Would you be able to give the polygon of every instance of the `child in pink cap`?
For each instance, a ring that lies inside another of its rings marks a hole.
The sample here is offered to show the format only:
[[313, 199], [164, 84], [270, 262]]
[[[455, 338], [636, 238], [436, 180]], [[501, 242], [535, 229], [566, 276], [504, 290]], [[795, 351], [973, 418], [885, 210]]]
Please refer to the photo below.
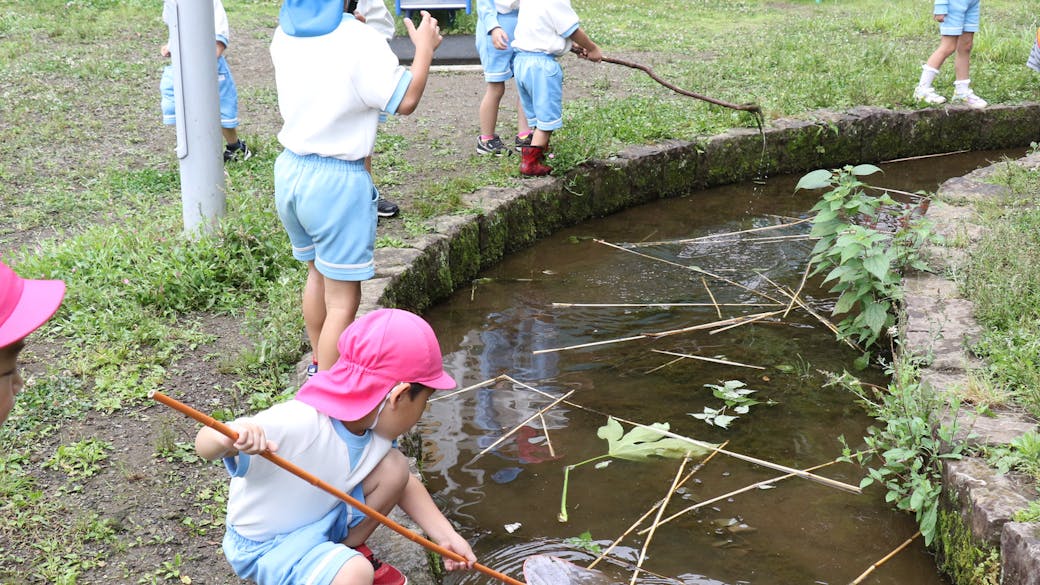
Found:
[[423, 484], [409, 472], [407, 459], [392, 445], [395, 438], [412, 427], [420, 418], [434, 390], [455, 388], [456, 382], [443, 369], [440, 346], [429, 324], [413, 313], [395, 309], [378, 309], [353, 322], [338, 339], [339, 358], [329, 370], [318, 372], [301, 387], [295, 398], [228, 424], [240, 434], [236, 443], [207, 426], [196, 435], [196, 452], [205, 459], [223, 458], [231, 477], [223, 551], [237, 575], [260, 584], [347, 584], [404, 585], [408, 581], [394, 566], [376, 561], [364, 543], [379, 523], [322, 490], [281, 469], [258, 454], [268, 449], [386, 515], [397, 505], [414, 520], [432, 540], [470, 560], [467, 564], [445, 559], [447, 570], [470, 568], [476, 560], [471, 548], [437, 507]]
[[0, 426], [5, 422], [24, 383], [18, 371], [17, 360], [20, 352], [25, 346], [25, 338], [49, 319], [57, 310], [64, 296], [65, 284], [59, 280], [32, 280], [20, 278], [10, 267], [0, 261]]

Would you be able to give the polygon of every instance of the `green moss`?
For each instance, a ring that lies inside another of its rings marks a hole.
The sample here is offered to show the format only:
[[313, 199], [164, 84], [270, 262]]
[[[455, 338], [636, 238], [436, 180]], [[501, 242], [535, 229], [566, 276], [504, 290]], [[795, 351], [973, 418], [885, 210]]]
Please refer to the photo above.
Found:
[[976, 544], [972, 537], [970, 529], [956, 511], [940, 510], [938, 518], [937, 537], [935, 545], [938, 567], [949, 575], [954, 585], [1000, 585], [1000, 559], [999, 548]]

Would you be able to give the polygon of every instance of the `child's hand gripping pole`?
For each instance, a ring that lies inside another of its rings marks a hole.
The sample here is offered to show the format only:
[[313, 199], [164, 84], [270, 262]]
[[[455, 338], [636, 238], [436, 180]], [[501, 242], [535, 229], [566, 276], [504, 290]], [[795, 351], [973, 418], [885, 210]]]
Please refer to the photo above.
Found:
[[[463, 556], [436, 543], [404, 527], [381, 513], [285, 459], [269, 451], [260, 454], [276, 465], [349, 504], [383, 525], [426, 548], [443, 556], [462, 563], [469, 562]], [[234, 441], [238, 435], [233, 429], [211, 417], [157, 391], [150, 391], [149, 397], [176, 410], [201, 423], [225, 435]], [[472, 568], [510, 585], [527, 585], [520, 581], [498, 572], [478, 563], [474, 563]]]

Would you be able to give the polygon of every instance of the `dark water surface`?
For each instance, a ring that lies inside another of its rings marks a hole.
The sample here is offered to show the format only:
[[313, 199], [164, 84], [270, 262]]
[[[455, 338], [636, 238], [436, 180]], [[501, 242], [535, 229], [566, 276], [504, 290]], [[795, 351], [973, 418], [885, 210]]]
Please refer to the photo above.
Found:
[[[668, 423], [677, 434], [715, 443], [729, 441], [726, 450], [800, 469], [828, 462], [840, 455], [839, 434], [856, 447], [871, 421], [846, 390], [824, 387], [826, 373], [850, 370], [857, 355], [805, 311], [794, 310], [781, 321], [745, 325], [712, 334], [708, 330], [545, 353], [533, 352], [687, 327], [771, 310], [776, 307], [709, 305], [771, 302], [742, 288], [674, 265], [692, 266], [787, 302], [769, 281], [797, 290], [812, 246], [808, 223], [710, 241], [675, 241], [789, 223], [805, 216], [822, 193], [792, 190], [799, 177], [777, 177], [763, 182], [727, 186], [649, 204], [563, 231], [509, 258], [426, 315], [439, 335], [448, 368], [464, 388], [503, 376], [511, 377], [432, 402], [421, 426], [428, 458], [424, 472], [437, 501], [474, 544], [481, 563], [520, 579], [523, 558], [544, 552], [585, 565], [595, 556], [569, 541], [585, 533], [602, 548], [607, 546], [668, 493], [681, 461], [672, 458], [635, 462], [616, 459], [603, 469], [586, 464], [571, 471], [567, 496], [568, 522], [559, 520], [565, 466], [606, 454], [607, 442], [596, 435], [609, 415], [645, 424]], [[728, 498], [685, 514], [655, 529], [643, 566], [657, 575], [641, 575], [638, 583], [735, 584], [847, 584], [916, 532], [913, 518], [891, 510], [878, 487], [856, 496], [797, 477]], [[942, 181], [1022, 150], [958, 155], [883, 165], [884, 173], [865, 177], [869, 184], [909, 191], [934, 190]], [[665, 515], [783, 473], [718, 454], [673, 495]], [[869, 584], [942, 584], [933, 560], [919, 539], [868, 577]], [[689, 415], [723, 405], [704, 384], [743, 381], [762, 402], [721, 430]], [[626, 584], [647, 536], [631, 533], [614, 552], [620, 560], [604, 561], [598, 567]], [[699, 307], [575, 307], [553, 303], [710, 303]], [[841, 462], [818, 473], [857, 486], [863, 471]], [[823, 314], [829, 314], [832, 296], [809, 282], [801, 296]], [[759, 366], [755, 369], [680, 358], [653, 350], [695, 355]], [[488, 576], [448, 576], [448, 583], [490, 583]], [[569, 391], [574, 405], [560, 404], [538, 417], [539, 411]], [[867, 381], [885, 384], [883, 371], [860, 372]], [[478, 454], [526, 421], [525, 425], [485, 454]], [[652, 257], [639, 256], [595, 241], [611, 242]]]

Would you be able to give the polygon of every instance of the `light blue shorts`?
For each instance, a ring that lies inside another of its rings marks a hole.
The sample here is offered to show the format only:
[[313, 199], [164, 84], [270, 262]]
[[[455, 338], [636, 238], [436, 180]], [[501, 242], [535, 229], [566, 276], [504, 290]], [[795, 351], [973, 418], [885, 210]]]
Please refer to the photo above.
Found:
[[949, 0], [948, 12], [945, 16], [944, 21], [940, 23], [940, 33], [944, 36], [958, 36], [966, 32], [973, 33], [979, 31], [980, 0]]
[[559, 64], [553, 56], [543, 53], [517, 51], [513, 65], [520, 100], [529, 125], [540, 130], [551, 131], [562, 127], [562, 94], [563, 72]]
[[[217, 61], [217, 72], [220, 114], [220, 125], [224, 128], [235, 128], [239, 125], [238, 114], [238, 99], [237, 88], [225, 59], [222, 55]], [[174, 94], [174, 74], [172, 65], [168, 65], [164, 68], [160, 84], [161, 104], [164, 124], [173, 126], [176, 122], [176, 104]]]
[[289, 237], [294, 257], [303, 262], [314, 261], [316, 269], [326, 277], [340, 281], [362, 281], [374, 277], [374, 245], [376, 232], [378, 192], [362, 160], [348, 161], [316, 155], [301, 156], [285, 149], [277, 158], [274, 169], [276, 209]]
[[[349, 529], [362, 521], [365, 515], [341, 502], [339, 505], [318, 521], [267, 541], [259, 542], [243, 537], [229, 525], [226, 530], [222, 545], [224, 553], [236, 575], [255, 582], [259, 585], [295, 585], [300, 584], [327, 585], [331, 583], [344, 564], [359, 553], [343, 544]], [[363, 489], [359, 484], [350, 495], [363, 502]]]
[[[515, 52], [510, 46], [501, 51], [494, 46], [491, 35], [485, 31], [478, 30], [476, 36], [476, 46], [485, 77], [485, 82], [503, 82], [513, 77], [513, 61]], [[498, 23], [508, 36], [510, 44], [513, 40], [518, 14], [518, 10], [510, 13], [497, 15]]]

